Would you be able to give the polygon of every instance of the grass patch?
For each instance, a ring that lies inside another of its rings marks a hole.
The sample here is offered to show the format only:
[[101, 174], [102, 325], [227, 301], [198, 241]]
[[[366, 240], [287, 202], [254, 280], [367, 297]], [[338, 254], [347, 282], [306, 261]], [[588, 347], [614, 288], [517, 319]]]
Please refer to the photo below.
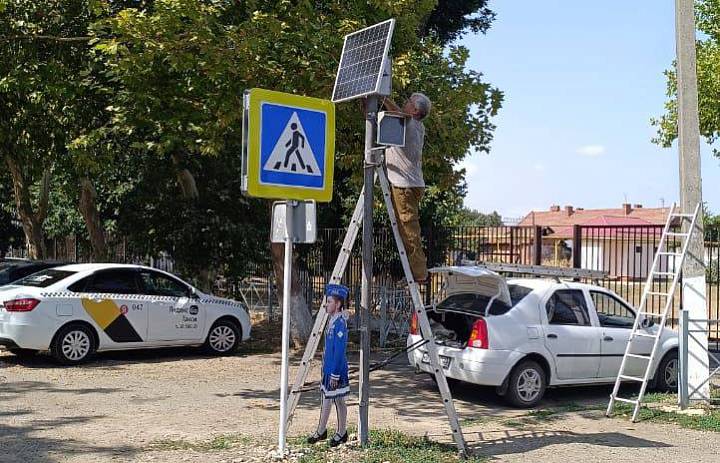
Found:
[[479, 424], [483, 424], [490, 423], [498, 418], [493, 416], [488, 415], [484, 415], [476, 418], [470, 418], [464, 419], [460, 421], [461, 426], [471, 426]]
[[[720, 432], [720, 410], [707, 410], [704, 415], [694, 415], [684, 414], [651, 408], [641, 408], [639, 415], [639, 420], [649, 422], [680, 425], [678, 426], [689, 429], [707, 431]], [[616, 407], [616, 413], [628, 416], [631, 416], [633, 412], [633, 406], [629, 404], [621, 404]]]
[[180, 450], [190, 450], [200, 452], [207, 452], [220, 451], [230, 449], [238, 445], [247, 445], [253, 442], [253, 439], [247, 436], [239, 435], [224, 435], [216, 437], [211, 440], [205, 441], [170, 440], [172, 439], [154, 441], [150, 445], [151, 450], [167, 451]]
[[602, 404], [594, 404], [582, 405], [574, 403], [546, 409], [532, 410], [524, 415], [503, 421], [504, 426], [516, 428], [523, 428], [527, 426], [531, 426], [538, 425], [562, 419], [564, 414], [575, 412], [595, 410], [600, 410], [606, 407]]
[[[674, 424], [684, 428], [705, 431], [720, 432], [720, 409], [706, 408], [704, 415], [694, 415], [662, 410], [657, 408], [650, 408], [644, 407], [640, 409], [639, 420], [649, 422], [668, 424]], [[643, 403], [676, 404], [677, 400], [674, 394], [653, 393], [645, 395]], [[630, 404], [621, 403], [617, 403], [615, 409], [616, 414], [627, 416], [631, 416], [633, 412], [634, 406]]]
[[452, 444], [442, 444], [423, 437], [409, 436], [396, 430], [370, 430], [369, 446], [365, 449], [352, 446], [346, 447], [339, 450], [330, 448], [325, 445], [317, 445], [309, 447], [306, 453], [300, 457], [299, 463], [319, 463], [332, 462], [355, 463], [445, 463], [465, 461], [474, 463], [487, 462], [486, 458], [470, 458], [462, 461], [458, 456], [456, 446]]

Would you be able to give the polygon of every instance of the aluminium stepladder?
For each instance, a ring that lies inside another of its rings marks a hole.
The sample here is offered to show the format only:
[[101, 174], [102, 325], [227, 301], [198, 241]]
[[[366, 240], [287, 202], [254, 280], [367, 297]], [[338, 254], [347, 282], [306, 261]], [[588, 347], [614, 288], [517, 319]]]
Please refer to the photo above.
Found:
[[[665, 328], [666, 321], [673, 304], [673, 299], [679, 280], [682, 267], [700, 210], [699, 203], [692, 214], [675, 212], [677, 207], [674, 203], [669, 213], [654, 260], [645, 285], [635, 319], [610, 399], [606, 413], [607, 417], [611, 415], [616, 401], [634, 405], [632, 421], [637, 421], [639, 413], [649, 380], [649, 376], [659, 348], [660, 339]], [[619, 388], [623, 381], [641, 382], [640, 390], [636, 399], [618, 397]], [[653, 345], [650, 356], [632, 353], [633, 341], [643, 337], [653, 339]], [[628, 358], [639, 359], [645, 363], [643, 377], [631, 376], [624, 373]], [[661, 316], [657, 332], [653, 335], [641, 329], [641, 320], [648, 316], [657, 316]], [[665, 298], [664, 308], [662, 314], [651, 313], [647, 309], [649, 296], [657, 296]], [[669, 292], [653, 291], [653, 283], [656, 276], [672, 277]], [[686, 232], [670, 232], [671, 222], [677, 218], [684, 220], [691, 220]], [[678, 238], [681, 243], [681, 252], [663, 251], [668, 241], [668, 237]], [[671, 271], [659, 271], [662, 256], [671, 256], [676, 257]]]
[[[429, 341], [426, 345], [431, 366], [440, 391], [443, 404], [459, 454], [464, 457], [468, 455], [466, 444], [454, 405], [451, 393], [443, 370], [441, 366], [434, 338], [421, 296], [419, 285], [414, 281], [403, 242], [401, 238], [391, 197], [389, 182], [382, 162], [375, 166], [375, 178], [379, 178], [385, 203], [404, 272], [413, 303], [413, 309], [417, 316], [423, 338]], [[288, 397], [288, 412], [286, 426], [289, 427], [306, 381], [324, 329], [329, 317], [325, 311], [326, 300], [325, 298], [317, 315], [294, 382]], [[340, 283], [348, 262], [362, 222], [364, 200], [361, 192], [330, 279], [330, 283]]]

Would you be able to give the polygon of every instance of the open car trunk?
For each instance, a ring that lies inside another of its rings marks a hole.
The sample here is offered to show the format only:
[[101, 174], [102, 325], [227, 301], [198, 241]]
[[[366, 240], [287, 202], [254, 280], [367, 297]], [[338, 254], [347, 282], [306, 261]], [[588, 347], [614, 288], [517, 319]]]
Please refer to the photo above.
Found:
[[451, 312], [443, 312], [432, 310], [427, 311], [428, 316], [433, 334], [438, 344], [461, 349], [466, 348], [472, 330], [472, 326], [479, 317], [474, 315]]
[[474, 267], [442, 267], [429, 270], [433, 273], [438, 273], [442, 276], [441, 300], [427, 311], [433, 333], [438, 344], [462, 349], [466, 347], [470, 338], [474, 324], [478, 319], [501, 315], [508, 312], [520, 300], [529, 293], [532, 289], [517, 285], [508, 285], [504, 277], [486, 269]]

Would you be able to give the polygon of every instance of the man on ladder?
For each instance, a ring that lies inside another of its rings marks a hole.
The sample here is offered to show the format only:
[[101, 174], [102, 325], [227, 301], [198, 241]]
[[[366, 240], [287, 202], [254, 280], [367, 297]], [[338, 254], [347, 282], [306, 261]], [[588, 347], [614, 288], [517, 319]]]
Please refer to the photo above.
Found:
[[422, 245], [421, 231], [419, 220], [419, 204], [422, 198], [425, 187], [422, 169], [422, 155], [425, 133], [425, 128], [422, 121], [429, 113], [431, 109], [431, 103], [427, 96], [421, 93], [413, 93], [402, 108], [388, 98], [383, 98], [383, 104], [389, 111], [404, 113], [407, 117], [404, 147], [392, 146], [387, 148], [385, 152], [388, 179], [392, 186], [392, 202], [396, 211], [399, 228], [413, 275], [414, 280], [421, 284], [426, 283], [428, 278], [427, 261]]

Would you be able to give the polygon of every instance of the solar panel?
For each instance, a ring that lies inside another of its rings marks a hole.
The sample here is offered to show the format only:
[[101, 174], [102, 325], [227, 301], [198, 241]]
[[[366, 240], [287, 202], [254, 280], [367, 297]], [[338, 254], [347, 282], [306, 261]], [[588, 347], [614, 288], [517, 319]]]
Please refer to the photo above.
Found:
[[378, 92], [385, 66], [385, 60], [387, 56], [393, 32], [395, 20], [391, 19], [345, 36], [344, 44], [334, 88], [332, 101], [337, 102], [349, 100]]

